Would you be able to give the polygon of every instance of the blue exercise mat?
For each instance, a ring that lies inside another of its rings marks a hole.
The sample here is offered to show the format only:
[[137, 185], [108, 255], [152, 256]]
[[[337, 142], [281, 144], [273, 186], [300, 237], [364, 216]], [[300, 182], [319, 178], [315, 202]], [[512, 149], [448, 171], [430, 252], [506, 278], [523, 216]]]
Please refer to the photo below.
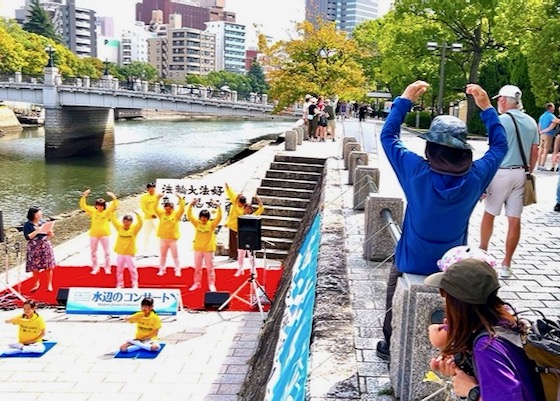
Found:
[[42, 353], [29, 353], [7, 354], [1, 354], [0, 357], [3, 358], [39, 358], [43, 356], [44, 355], [58, 343], [54, 342], [48, 342], [46, 341], [42, 343], [45, 345], [45, 351]]
[[118, 358], [139, 359], [153, 359], [157, 357], [164, 348], [166, 344], [160, 343], [161, 348], [157, 351], [147, 351], [142, 349], [132, 352], [124, 352], [120, 351], [116, 354], [115, 354], [114, 358]]

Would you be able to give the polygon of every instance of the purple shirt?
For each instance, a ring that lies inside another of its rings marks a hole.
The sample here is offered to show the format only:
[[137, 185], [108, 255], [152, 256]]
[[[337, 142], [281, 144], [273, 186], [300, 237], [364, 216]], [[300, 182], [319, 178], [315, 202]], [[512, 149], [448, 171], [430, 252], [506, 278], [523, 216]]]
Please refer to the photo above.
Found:
[[539, 396], [541, 387], [539, 375], [533, 371], [532, 364], [525, 354], [524, 350], [504, 338], [497, 337], [489, 341], [489, 335], [482, 335], [474, 344], [473, 351], [478, 381], [481, 387], [481, 398], [486, 401], [543, 401], [543, 397]]

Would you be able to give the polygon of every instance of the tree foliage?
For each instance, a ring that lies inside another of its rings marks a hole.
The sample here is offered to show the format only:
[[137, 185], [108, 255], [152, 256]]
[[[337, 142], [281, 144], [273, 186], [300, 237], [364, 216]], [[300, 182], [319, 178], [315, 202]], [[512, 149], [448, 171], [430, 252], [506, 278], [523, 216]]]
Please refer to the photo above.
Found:
[[32, 0], [30, 10], [26, 21], [23, 26], [24, 30], [50, 39], [56, 42], [60, 42], [62, 41], [56, 30], [49, 13], [40, 5], [39, 0]]
[[269, 85], [266, 81], [265, 75], [262, 67], [258, 61], [254, 60], [247, 74], [252, 90], [252, 92], [259, 93], [268, 93], [269, 89]]
[[271, 97], [278, 101], [277, 109], [291, 106], [295, 101], [303, 98], [305, 94], [310, 93], [332, 97], [337, 95], [341, 98], [362, 98], [365, 92], [365, 81], [361, 66], [356, 60], [359, 55], [359, 50], [355, 41], [347, 37], [345, 33], [336, 29], [334, 23], [319, 21], [316, 26], [307, 21], [296, 25], [300, 38], [287, 41], [281, 41], [269, 46], [262, 35], [259, 39], [259, 50], [266, 55], [262, 61], [269, 71], [268, 77]]

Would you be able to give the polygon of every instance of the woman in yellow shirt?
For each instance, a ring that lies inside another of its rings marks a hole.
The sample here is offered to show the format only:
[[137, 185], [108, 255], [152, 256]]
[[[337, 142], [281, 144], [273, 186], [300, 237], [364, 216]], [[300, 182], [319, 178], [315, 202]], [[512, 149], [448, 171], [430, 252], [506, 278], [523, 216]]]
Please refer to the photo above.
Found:
[[[160, 206], [156, 208], [156, 214], [159, 219], [159, 223], [157, 235], [160, 239], [160, 262], [158, 276], [163, 276], [166, 272], [167, 254], [170, 250], [174, 263], [176, 277], [181, 277], [181, 269], [178, 255], [177, 242], [180, 236], [179, 224], [185, 208], [185, 200], [177, 193], [179, 207], [178, 210], [174, 211], [174, 203], [167, 201], [163, 204], [163, 210]], [[158, 202], [163, 195], [158, 193]]]
[[142, 211], [144, 215], [143, 218], [143, 251], [148, 255], [153, 255], [153, 246], [152, 240], [155, 240], [154, 234], [157, 226], [157, 216], [155, 212], [159, 199], [156, 193], [155, 194], [156, 187], [154, 183], [148, 183], [146, 187], [146, 192], [141, 196], [140, 201]]
[[[247, 257], [252, 263], [254, 257], [250, 250], [244, 249], [238, 249], [238, 269], [234, 276], [237, 277], [241, 276], [243, 274], [244, 266], [244, 259]], [[264, 211], [264, 207], [262, 201], [256, 194], [255, 197], [258, 203], [258, 207], [254, 212], [252, 205], [248, 203], [245, 204], [244, 209], [244, 215], [250, 215], [257, 216], [261, 215]]]
[[210, 221], [210, 212], [206, 209], [201, 210], [199, 214], [199, 218], [194, 217], [192, 211], [192, 207], [198, 203], [199, 199], [194, 199], [189, 205], [187, 211], [187, 219], [191, 222], [195, 229], [195, 234], [193, 242], [195, 265], [194, 282], [188, 291], [193, 291], [199, 289], [201, 285], [202, 271], [202, 265], [203, 259], [207, 270], [208, 278], [208, 284], [210, 292], [216, 292], [215, 281], [215, 274], [213, 260], [213, 256], [216, 249], [216, 237], [215, 230], [222, 218], [222, 212], [219, 203], [215, 203], [216, 211], [216, 217]]
[[241, 194], [236, 194], [230, 186], [226, 182], [225, 187], [227, 196], [231, 204], [227, 218], [226, 225], [229, 229], [229, 238], [228, 253], [231, 260], [237, 260], [238, 256], [238, 217], [244, 215], [244, 207], [247, 202], [246, 197]]
[[8, 349], [3, 352], [4, 355], [10, 354], [29, 353], [45, 353], [45, 347], [43, 343], [43, 338], [46, 331], [46, 326], [44, 321], [36, 312], [36, 303], [32, 300], [26, 300], [23, 305], [23, 314], [7, 320], [5, 322], [9, 324], [19, 325], [18, 342], [13, 344], [10, 344]]
[[95, 206], [91, 206], [87, 205], [87, 198], [91, 191], [89, 188], [81, 196], [79, 204], [80, 208], [86, 212], [91, 217], [91, 224], [89, 232], [92, 264], [92, 269], [91, 274], [96, 275], [100, 269], [98, 263], [97, 250], [100, 243], [104, 251], [105, 263], [104, 270], [106, 274], [111, 274], [111, 265], [109, 241], [110, 229], [109, 223], [118, 205], [118, 200], [113, 192], [106, 192], [112, 199], [111, 205], [107, 208], [105, 199], [101, 198], [96, 199]]
[[135, 212], [137, 219], [137, 223], [133, 224], [133, 219], [131, 215], [125, 215], [122, 220], [122, 224], [113, 213], [112, 222], [117, 231], [117, 238], [114, 250], [117, 254], [116, 277], [117, 281], [116, 288], [123, 288], [124, 284], [124, 269], [128, 266], [132, 284], [132, 288], [138, 288], [138, 272], [134, 260], [137, 251], [136, 240], [138, 234], [142, 227], [143, 223], [142, 218], [139, 214]]
[[129, 340], [120, 346], [120, 352], [133, 352], [142, 349], [148, 351], [158, 351], [161, 347], [157, 340], [158, 333], [161, 326], [161, 320], [154, 310], [153, 306], [154, 302], [153, 298], [147, 297], [141, 301], [141, 310], [124, 319], [128, 322], [135, 323], [137, 327], [134, 339]]

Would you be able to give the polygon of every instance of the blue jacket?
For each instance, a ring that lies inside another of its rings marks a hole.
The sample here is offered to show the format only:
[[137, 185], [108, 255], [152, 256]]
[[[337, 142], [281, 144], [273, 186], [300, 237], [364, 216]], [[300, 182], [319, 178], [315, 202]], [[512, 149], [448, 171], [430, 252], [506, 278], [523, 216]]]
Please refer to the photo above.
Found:
[[412, 108], [412, 101], [398, 97], [394, 102], [390, 113], [385, 123], [380, 137], [382, 146], [393, 168], [406, 196], [407, 203], [402, 230], [402, 235], [396, 247], [395, 258], [396, 267], [400, 272], [427, 275], [439, 271], [436, 262], [450, 248], [467, 243], [469, 218], [478, 201], [498, 169], [508, 149], [504, 128], [499, 121], [496, 110], [491, 108], [481, 112], [481, 117], [487, 128], [490, 147], [482, 158], [474, 161], [469, 171], [464, 176], [455, 176], [438, 173], [431, 170], [427, 160], [406, 148], [400, 138], [400, 128], [407, 112]]

